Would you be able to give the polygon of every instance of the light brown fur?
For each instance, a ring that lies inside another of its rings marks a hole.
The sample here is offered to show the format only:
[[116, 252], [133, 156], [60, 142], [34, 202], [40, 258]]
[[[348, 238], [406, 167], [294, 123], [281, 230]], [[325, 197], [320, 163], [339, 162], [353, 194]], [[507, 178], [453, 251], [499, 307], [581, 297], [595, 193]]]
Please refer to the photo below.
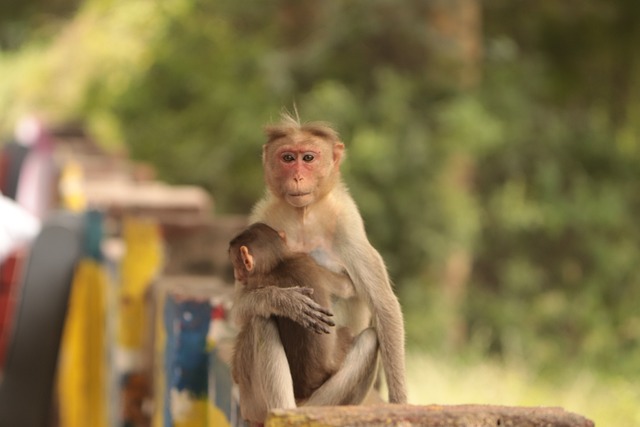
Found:
[[[254, 207], [251, 222], [263, 222], [287, 234], [287, 245], [294, 251], [309, 253], [320, 264], [338, 273], [345, 273], [352, 282], [344, 296], [335, 301], [332, 308], [339, 326], [348, 326], [355, 336], [353, 345], [339, 371], [314, 392], [306, 403], [310, 405], [360, 404], [370, 389], [376, 373], [378, 347], [381, 355], [391, 403], [405, 403], [407, 399], [404, 352], [404, 327], [401, 309], [393, 290], [382, 258], [369, 242], [357, 207], [340, 177], [340, 165], [344, 155], [344, 146], [333, 129], [322, 124], [300, 124], [288, 117], [281, 124], [267, 128], [268, 141], [263, 148], [263, 164], [268, 194]], [[296, 405], [288, 378], [283, 374], [286, 361], [281, 359], [282, 345], [276, 338], [265, 344], [261, 354], [254, 353], [255, 374], [266, 388], [256, 391], [251, 398], [258, 418], [265, 415], [269, 409], [279, 407], [290, 408]], [[234, 310], [241, 324], [256, 315], [264, 317], [255, 325], [260, 335], [272, 337], [269, 317], [283, 301], [293, 306], [308, 304], [308, 296], [298, 289], [249, 290], [237, 285]], [[322, 316], [312, 309], [313, 316]]]

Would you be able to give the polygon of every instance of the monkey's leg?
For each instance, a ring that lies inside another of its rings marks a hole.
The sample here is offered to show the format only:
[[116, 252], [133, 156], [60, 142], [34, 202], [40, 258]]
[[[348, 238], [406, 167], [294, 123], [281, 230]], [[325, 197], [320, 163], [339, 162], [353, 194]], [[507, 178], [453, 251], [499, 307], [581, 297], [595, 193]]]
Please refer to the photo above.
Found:
[[267, 412], [265, 402], [260, 390], [252, 383], [255, 376], [255, 342], [254, 319], [250, 319], [244, 326], [243, 329], [236, 338], [232, 371], [233, 379], [237, 383], [239, 392], [239, 403], [242, 419], [247, 421], [250, 426], [258, 425], [258, 420], [263, 420]]
[[240, 397], [240, 406], [242, 418], [248, 421], [253, 425], [263, 424], [270, 409], [277, 408], [295, 408], [292, 380], [285, 352], [282, 346], [277, 326], [273, 320], [259, 316], [255, 316], [246, 323], [236, 343], [236, 364], [233, 369], [238, 372], [234, 377], [238, 382]]
[[363, 331], [355, 338], [352, 346], [339, 370], [319, 388], [315, 391], [309, 399], [305, 402], [304, 406], [354, 405], [362, 403], [370, 390], [376, 377], [378, 361], [378, 344], [376, 332], [372, 327]]
[[[277, 326], [274, 320], [257, 316], [254, 320], [254, 359], [253, 370], [256, 387], [265, 403], [266, 411], [276, 408], [296, 408], [293, 388], [293, 383], [287, 358], [282, 344]], [[265, 412], [263, 419], [267, 417]]]

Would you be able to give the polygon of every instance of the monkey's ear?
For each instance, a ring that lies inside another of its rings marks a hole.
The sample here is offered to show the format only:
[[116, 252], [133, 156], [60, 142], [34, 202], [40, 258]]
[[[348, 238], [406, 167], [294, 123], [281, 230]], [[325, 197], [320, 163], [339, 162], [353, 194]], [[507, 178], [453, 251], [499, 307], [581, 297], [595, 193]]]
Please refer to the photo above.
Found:
[[278, 233], [281, 238], [285, 243], [287, 242], [286, 233], [282, 230], [280, 231], [278, 231]]
[[241, 256], [246, 269], [249, 272], [253, 270], [255, 265], [254, 262], [253, 256], [251, 255], [247, 246], [241, 246], [240, 249]]
[[333, 158], [334, 162], [336, 165], [340, 165], [343, 157], [345, 147], [343, 143], [339, 142], [334, 144], [333, 149]]

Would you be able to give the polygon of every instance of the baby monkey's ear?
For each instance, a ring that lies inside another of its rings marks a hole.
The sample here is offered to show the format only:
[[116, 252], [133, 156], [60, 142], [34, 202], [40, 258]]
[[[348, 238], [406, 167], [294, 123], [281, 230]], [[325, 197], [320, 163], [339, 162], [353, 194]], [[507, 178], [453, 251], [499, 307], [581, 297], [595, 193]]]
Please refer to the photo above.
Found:
[[250, 272], [254, 269], [254, 265], [255, 267], [253, 256], [251, 255], [247, 246], [241, 246], [240, 249], [241, 256], [244, 264], [247, 271]]
[[281, 238], [285, 243], [287, 242], [286, 233], [283, 231], [278, 231], [278, 233]]

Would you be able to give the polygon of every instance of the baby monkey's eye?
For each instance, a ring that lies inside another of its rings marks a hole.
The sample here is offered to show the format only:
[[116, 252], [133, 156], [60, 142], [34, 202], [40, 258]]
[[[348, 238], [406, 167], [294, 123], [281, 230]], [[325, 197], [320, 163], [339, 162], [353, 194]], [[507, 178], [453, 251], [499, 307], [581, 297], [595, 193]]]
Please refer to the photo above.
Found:
[[316, 157], [312, 154], [305, 154], [303, 157], [303, 161], [308, 162], [310, 162], [314, 160], [315, 158]]

